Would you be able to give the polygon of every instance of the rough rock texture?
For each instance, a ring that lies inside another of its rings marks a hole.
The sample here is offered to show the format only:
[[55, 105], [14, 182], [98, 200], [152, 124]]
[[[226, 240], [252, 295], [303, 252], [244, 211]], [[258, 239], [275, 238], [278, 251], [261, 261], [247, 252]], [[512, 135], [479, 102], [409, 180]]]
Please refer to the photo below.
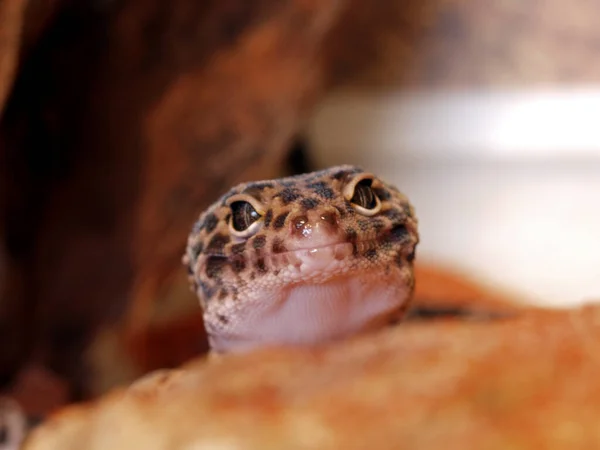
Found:
[[96, 402], [63, 410], [34, 432], [25, 448], [29, 450], [62, 449], [185, 449], [216, 448], [239, 449], [333, 449], [346, 448], [409, 449], [518, 448], [597, 448], [600, 444], [600, 387], [598, 383], [600, 328], [600, 306], [590, 306], [574, 311], [528, 311], [515, 318], [483, 323], [452, 321], [412, 324], [319, 349], [276, 349], [206, 361], [196, 361], [181, 370], [152, 374], [125, 390], [114, 392]]

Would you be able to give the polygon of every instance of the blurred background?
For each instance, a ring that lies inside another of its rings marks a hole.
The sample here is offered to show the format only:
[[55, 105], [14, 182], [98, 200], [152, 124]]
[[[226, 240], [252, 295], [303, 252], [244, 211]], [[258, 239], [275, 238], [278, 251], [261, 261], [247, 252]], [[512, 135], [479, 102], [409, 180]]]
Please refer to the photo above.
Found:
[[596, 19], [600, 6], [594, 1], [391, 0], [367, 3], [356, 0], [229, 0], [198, 2], [187, 0], [109, 0], [69, 1], [4, 0], [0, 5], [0, 246], [0, 376], [4, 389], [27, 399], [44, 388], [69, 399], [86, 398], [157, 367], [176, 365], [206, 350], [197, 303], [190, 291], [180, 261], [189, 228], [201, 210], [236, 182], [278, 176], [343, 163], [359, 164], [394, 183], [411, 198], [420, 219], [419, 264], [473, 278], [518, 301], [547, 306], [569, 306], [600, 297], [600, 129], [596, 123], [600, 113], [600, 33]]
[[[376, 46], [382, 58], [346, 87], [326, 96], [317, 106], [307, 131], [315, 161], [322, 166], [348, 161], [366, 166], [395, 182], [413, 200], [419, 214], [422, 237], [420, 258], [463, 270], [530, 303], [555, 306], [570, 305], [598, 298], [600, 291], [600, 212], [600, 129], [597, 121], [600, 111], [600, 91], [597, 85], [600, 67], [595, 63], [600, 37], [592, 18], [599, 5], [581, 0], [569, 6], [553, 0], [532, 2], [500, 1], [443, 2], [443, 6], [407, 34], [391, 29], [379, 33]], [[388, 19], [395, 16], [391, 7]]]

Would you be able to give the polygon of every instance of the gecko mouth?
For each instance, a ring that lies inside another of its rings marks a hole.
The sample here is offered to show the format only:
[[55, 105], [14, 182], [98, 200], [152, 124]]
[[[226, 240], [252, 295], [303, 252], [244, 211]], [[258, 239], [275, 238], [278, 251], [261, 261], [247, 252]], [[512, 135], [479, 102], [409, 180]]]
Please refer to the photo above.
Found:
[[261, 280], [254, 264], [251, 269], [256, 276], [239, 295], [244, 296], [244, 300], [235, 303], [236, 313], [245, 319], [239, 322], [222, 324], [215, 320], [206, 321], [212, 326], [207, 329], [212, 348], [217, 351], [241, 351], [270, 344], [283, 345], [304, 345], [330, 341], [373, 329], [378, 329], [395, 320], [402, 314], [411, 292], [405, 272], [397, 268], [397, 264], [389, 266], [392, 270], [382, 270], [383, 265], [387, 266], [392, 254], [407, 241], [395, 239], [391, 230], [384, 233], [373, 233], [368, 239], [335, 241], [321, 245], [287, 250], [279, 253], [250, 252], [244, 256], [247, 265], [257, 257], [264, 269], [263, 273], [267, 280]]
[[341, 265], [347, 273], [356, 265], [346, 263], [352, 258], [361, 255], [369, 256], [372, 261], [376, 251], [380, 249], [383, 242], [389, 242], [390, 232], [386, 233], [373, 233], [369, 238], [358, 240], [347, 240], [320, 245], [308, 246], [280, 252], [253, 252], [249, 255], [233, 255], [229, 257], [232, 264], [235, 264], [235, 257], [249, 258], [251, 263], [263, 265], [267, 270], [275, 271], [287, 269], [291, 272], [290, 275], [322, 272], [325, 274], [330, 271], [339, 270]]
[[386, 257], [379, 260], [353, 257], [355, 249], [367, 251], [380, 244], [378, 240], [343, 242], [271, 255], [265, 259], [273, 270], [265, 274], [269, 279], [263, 282], [258, 278], [243, 295], [247, 295], [245, 300], [236, 304], [236, 313], [245, 319], [235, 324], [214, 324], [215, 321], [208, 321], [211, 325], [207, 330], [214, 351], [242, 351], [267, 345], [309, 345], [331, 341], [371, 330], [380, 329], [400, 317], [410, 296], [410, 288], [401, 270], [382, 270], [382, 265], [386, 263]]
[[[319, 245], [312, 245], [291, 249], [285, 249], [279, 252], [269, 252], [259, 249], [226, 255], [222, 254], [207, 254], [205, 261], [224, 258], [233, 267], [256, 267], [259, 273], [265, 273], [272, 272], [276, 275], [285, 270], [292, 279], [305, 275], [316, 275], [321, 272], [321, 278], [330, 276], [331, 272], [350, 272], [358, 267], [359, 257], [369, 259], [371, 266], [376, 265], [376, 256], [386, 252], [385, 249], [391, 249], [402, 245], [408, 233], [404, 225], [399, 224], [383, 232], [375, 232], [363, 233], [364, 237], [360, 239], [352, 239], [348, 237], [344, 239]], [[386, 258], [381, 258], [382, 263]]]
[[237, 254], [231, 255], [227, 258], [230, 264], [235, 265], [241, 261], [245, 264], [249, 263], [255, 266], [264, 267], [265, 270], [279, 270], [288, 269], [298, 272], [304, 272], [312, 268], [316, 270], [325, 268], [339, 264], [346, 260], [354, 254], [376, 248], [378, 243], [377, 239], [353, 242], [346, 241], [317, 246], [309, 246], [277, 253], [273, 252], [249, 252], [246, 254]]
[[347, 236], [344, 240], [318, 245], [308, 245], [281, 252], [265, 252], [254, 256], [260, 258], [260, 257], [269, 258], [275, 261], [282, 260], [283, 264], [287, 260], [293, 263], [299, 256], [304, 257], [316, 257], [329, 256], [338, 261], [343, 260], [352, 255], [354, 256], [366, 254], [370, 251], [377, 250], [385, 243], [396, 243], [400, 244], [408, 234], [406, 227], [402, 224], [398, 224], [383, 232], [378, 232], [374, 231], [366, 233], [362, 239], [352, 239]]

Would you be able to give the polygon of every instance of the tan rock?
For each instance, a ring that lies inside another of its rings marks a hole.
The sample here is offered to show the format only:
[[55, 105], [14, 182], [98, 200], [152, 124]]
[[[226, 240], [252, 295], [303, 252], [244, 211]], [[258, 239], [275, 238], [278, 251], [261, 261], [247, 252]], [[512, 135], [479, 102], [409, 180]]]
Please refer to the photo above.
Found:
[[71, 407], [54, 416], [32, 434], [25, 450], [67, 449], [293, 449], [400, 448], [421, 449], [592, 448], [600, 448], [600, 385], [597, 381], [600, 364], [600, 306], [591, 306], [576, 310], [522, 312], [512, 318], [475, 322], [460, 321], [416, 322], [360, 338], [315, 349], [272, 349], [241, 356], [230, 356], [217, 360], [198, 360], [177, 371], [153, 373], [126, 390], [116, 391], [91, 404]]

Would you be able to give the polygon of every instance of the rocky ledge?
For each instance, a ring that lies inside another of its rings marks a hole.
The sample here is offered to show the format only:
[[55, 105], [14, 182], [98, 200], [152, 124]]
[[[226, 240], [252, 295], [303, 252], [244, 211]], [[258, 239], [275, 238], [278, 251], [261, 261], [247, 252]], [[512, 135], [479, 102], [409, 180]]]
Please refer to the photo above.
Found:
[[91, 403], [69, 407], [54, 415], [30, 435], [25, 450], [67, 449], [275, 449], [408, 448], [412, 449], [517, 448], [600, 448], [600, 385], [597, 380], [600, 369], [600, 307], [591, 305], [571, 310], [546, 310], [518, 309], [488, 321], [449, 318], [432, 321], [410, 321], [393, 329], [317, 348], [305, 349], [268, 349], [250, 354], [195, 360], [178, 370], [154, 372], [127, 388], [115, 391]]

